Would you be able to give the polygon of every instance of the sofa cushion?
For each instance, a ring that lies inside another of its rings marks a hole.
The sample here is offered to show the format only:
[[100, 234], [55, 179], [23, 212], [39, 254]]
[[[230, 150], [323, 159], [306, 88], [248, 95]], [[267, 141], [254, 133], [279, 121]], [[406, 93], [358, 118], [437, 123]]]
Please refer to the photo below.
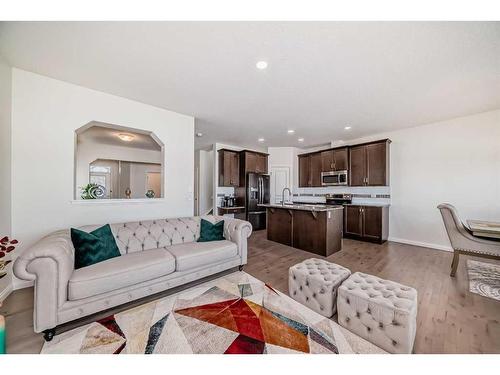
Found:
[[200, 237], [198, 238], [197, 242], [202, 242], [219, 241], [224, 240], [224, 233], [223, 235], [224, 227], [224, 219], [216, 223], [212, 223], [204, 219], [201, 219]]
[[175, 271], [175, 258], [164, 248], [127, 254], [114, 258], [83, 268], [74, 271], [69, 281], [68, 288], [68, 300], [76, 300], [104, 293], [126, 287], [167, 275]]
[[235, 243], [225, 240], [221, 240], [221, 241], [197, 242], [181, 244], [167, 247], [168, 251], [176, 258], [176, 271], [183, 271], [219, 262], [237, 255], [237, 247]]
[[73, 228], [72, 227], [70, 232], [75, 251], [75, 269], [89, 266], [112, 258], [120, 256], [120, 252], [118, 248], [110, 227], [107, 223], [106, 225], [96, 229], [89, 233]]

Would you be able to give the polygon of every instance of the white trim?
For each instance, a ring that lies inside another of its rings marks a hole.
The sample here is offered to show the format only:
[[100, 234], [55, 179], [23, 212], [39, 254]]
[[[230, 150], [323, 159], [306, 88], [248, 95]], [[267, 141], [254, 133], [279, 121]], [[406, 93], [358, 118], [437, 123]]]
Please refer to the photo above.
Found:
[[453, 248], [450, 246], [441, 245], [423, 242], [404, 239], [399, 238], [389, 237], [387, 241], [417, 246], [434, 249], [435, 250], [445, 251], [449, 252], [453, 252]]
[[3, 302], [10, 294], [13, 290], [13, 288], [12, 283], [9, 283], [6, 288], [2, 291], [0, 293], [0, 302]]
[[138, 199], [87, 199], [71, 200], [70, 203], [73, 204], [89, 205], [93, 205], [122, 204], [135, 204], [140, 203], [138, 204], [147, 203], [165, 203], [166, 199], [164, 198], [140, 198]]

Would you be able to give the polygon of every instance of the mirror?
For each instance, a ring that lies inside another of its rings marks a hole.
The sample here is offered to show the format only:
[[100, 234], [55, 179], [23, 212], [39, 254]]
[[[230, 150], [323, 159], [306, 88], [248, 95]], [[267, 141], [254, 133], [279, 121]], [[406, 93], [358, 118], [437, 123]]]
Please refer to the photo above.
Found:
[[154, 199], [163, 197], [163, 145], [153, 133], [93, 121], [76, 132], [75, 175], [75, 199]]

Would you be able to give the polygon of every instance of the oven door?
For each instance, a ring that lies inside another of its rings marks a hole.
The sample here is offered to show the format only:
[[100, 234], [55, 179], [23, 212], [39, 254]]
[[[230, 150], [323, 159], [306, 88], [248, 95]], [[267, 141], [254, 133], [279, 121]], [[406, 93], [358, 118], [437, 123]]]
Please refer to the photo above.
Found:
[[335, 172], [338, 173], [337, 178], [337, 185], [348, 185], [348, 171], [346, 170], [342, 170], [342, 171]]

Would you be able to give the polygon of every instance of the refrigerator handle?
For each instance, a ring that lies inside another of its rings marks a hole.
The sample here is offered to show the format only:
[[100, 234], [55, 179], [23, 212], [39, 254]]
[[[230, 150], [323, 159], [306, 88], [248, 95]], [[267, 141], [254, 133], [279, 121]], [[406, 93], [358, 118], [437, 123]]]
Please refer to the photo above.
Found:
[[262, 202], [262, 180], [259, 176], [259, 204], [263, 203]]
[[261, 178], [261, 204], [264, 204], [264, 194], [265, 196], [264, 189], [264, 180], [265, 179]]

